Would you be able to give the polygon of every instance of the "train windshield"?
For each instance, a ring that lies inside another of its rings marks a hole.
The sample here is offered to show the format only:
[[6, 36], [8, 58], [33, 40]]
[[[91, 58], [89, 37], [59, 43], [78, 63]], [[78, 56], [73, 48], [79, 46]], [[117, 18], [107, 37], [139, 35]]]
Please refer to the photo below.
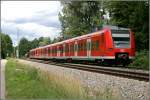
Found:
[[129, 48], [130, 46], [130, 34], [129, 30], [111, 30], [112, 34], [113, 42], [114, 42], [114, 46], [117, 48]]

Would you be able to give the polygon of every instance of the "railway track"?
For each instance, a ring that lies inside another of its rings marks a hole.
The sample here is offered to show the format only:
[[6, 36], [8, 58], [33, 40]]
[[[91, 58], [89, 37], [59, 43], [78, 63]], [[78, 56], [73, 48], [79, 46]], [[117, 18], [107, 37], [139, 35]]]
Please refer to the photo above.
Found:
[[78, 64], [66, 63], [62, 63], [49, 61], [39, 60], [31, 59], [27, 59], [30, 61], [32, 61], [42, 63], [54, 65], [60, 66], [64, 67], [77, 69], [87, 71], [99, 73], [107, 74], [116, 76], [123, 77], [131, 79], [134, 79], [142, 81], [149, 81], [149, 72], [147, 71], [136, 70], [130, 69], [121, 68], [111, 67], [105, 67], [101, 66], [89, 65]]

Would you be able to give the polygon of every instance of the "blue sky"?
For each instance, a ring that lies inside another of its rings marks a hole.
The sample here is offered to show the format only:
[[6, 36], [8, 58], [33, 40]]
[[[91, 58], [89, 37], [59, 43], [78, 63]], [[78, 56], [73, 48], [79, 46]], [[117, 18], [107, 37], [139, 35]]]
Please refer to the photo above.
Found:
[[18, 31], [19, 35], [19, 39], [23, 37], [25, 37], [29, 40], [33, 40], [35, 38], [41, 37], [41, 36], [45, 37], [49, 37], [52, 39], [55, 37], [59, 36], [59, 32], [61, 31], [61, 27], [60, 22], [58, 17], [58, 13], [61, 11], [62, 7], [59, 1], [2, 1], [1, 4], [1, 28], [3, 33], [9, 34], [13, 41], [13, 45], [17, 45], [17, 30], [20, 30]]

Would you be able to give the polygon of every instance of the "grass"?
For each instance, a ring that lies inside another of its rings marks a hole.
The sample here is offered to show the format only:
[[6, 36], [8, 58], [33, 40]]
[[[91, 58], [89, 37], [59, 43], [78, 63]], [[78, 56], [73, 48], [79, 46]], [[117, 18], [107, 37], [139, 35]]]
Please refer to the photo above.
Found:
[[42, 71], [34, 68], [28, 65], [25, 65], [20, 63], [16, 60], [12, 59], [8, 59], [8, 61], [6, 65], [6, 99], [9, 100], [17, 100], [15, 99], [21, 100], [25, 99], [36, 100], [42, 100], [40, 99], [49, 100], [118, 100], [118, 96], [114, 95], [111, 89], [107, 87], [103, 90], [96, 91], [94, 94], [94, 96], [90, 96], [89, 93], [90, 90], [86, 87], [83, 88], [78, 80], [72, 78], [72, 77], [64, 75], [58, 74], [54, 74], [47, 72]]
[[[63, 76], [50, 74], [47, 72], [43, 72], [36, 69], [28, 66], [29, 65], [25, 65], [21, 64], [15, 60], [9, 59], [6, 65], [6, 98], [9, 99], [46, 99], [51, 100], [70, 99], [81, 99], [85, 98], [85, 93], [83, 89], [80, 85], [79, 81], [73, 79], [69, 77], [65, 77]], [[72, 83], [74, 84], [69, 84]]]

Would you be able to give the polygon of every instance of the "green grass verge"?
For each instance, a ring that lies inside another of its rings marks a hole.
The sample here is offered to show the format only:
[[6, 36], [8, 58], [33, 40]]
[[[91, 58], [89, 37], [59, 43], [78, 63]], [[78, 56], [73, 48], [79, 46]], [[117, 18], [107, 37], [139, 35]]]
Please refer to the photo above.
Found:
[[[15, 60], [9, 59], [6, 65], [6, 98], [9, 99], [45, 99], [52, 100], [73, 99], [82, 99], [86, 98], [85, 94], [86, 95], [79, 82], [68, 77], [53, 75], [48, 74], [47, 72], [43, 72], [36, 69], [28, 66], [29, 65], [25, 65], [21, 64]], [[74, 84], [69, 84], [72, 83]]]

